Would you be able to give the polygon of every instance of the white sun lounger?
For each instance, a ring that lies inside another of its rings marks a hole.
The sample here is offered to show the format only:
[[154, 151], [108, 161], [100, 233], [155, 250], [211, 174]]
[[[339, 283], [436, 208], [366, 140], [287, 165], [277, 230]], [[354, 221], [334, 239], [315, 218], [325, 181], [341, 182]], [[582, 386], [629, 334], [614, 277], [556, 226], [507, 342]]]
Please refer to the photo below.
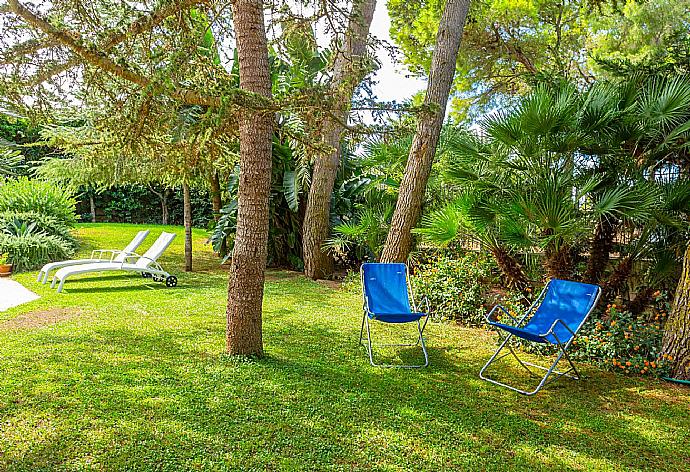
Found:
[[[163, 282], [169, 287], [173, 287], [177, 285], [177, 278], [165, 271], [157, 261], [157, 260], [169, 246], [175, 237], [175, 234], [163, 232], [149, 249], [142, 255], [131, 253], [126, 256], [127, 261], [117, 262], [106, 262], [90, 263], [66, 267], [59, 269], [56, 273], [52, 281], [51, 288], [54, 288], [59, 280], [57, 292], [61, 292], [67, 278], [79, 274], [112, 271], [124, 271], [141, 273], [145, 277], [152, 277], [154, 281]], [[129, 260], [134, 258], [134, 263]]]
[[134, 253], [149, 234], [149, 229], [143, 231], [139, 231], [136, 235], [123, 250], [109, 249], [100, 249], [92, 251], [90, 258], [52, 262], [44, 265], [39, 272], [36, 280], [46, 285], [50, 271], [65, 267], [92, 263], [125, 262], [129, 256], [128, 255]]

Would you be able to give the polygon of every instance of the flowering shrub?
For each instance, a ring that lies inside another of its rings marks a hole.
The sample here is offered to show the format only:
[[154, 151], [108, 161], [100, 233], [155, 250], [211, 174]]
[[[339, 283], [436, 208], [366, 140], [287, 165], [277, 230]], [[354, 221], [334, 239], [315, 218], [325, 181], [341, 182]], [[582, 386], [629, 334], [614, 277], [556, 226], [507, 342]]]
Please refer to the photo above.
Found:
[[431, 314], [435, 319], [450, 320], [457, 320], [467, 325], [475, 326], [484, 324], [484, 316], [487, 311], [485, 300], [493, 278], [492, 273], [493, 266], [491, 261], [482, 255], [469, 252], [453, 258], [446, 255], [436, 255], [416, 267], [413, 283], [418, 299], [425, 295], [429, 301]]
[[607, 306], [603, 313], [588, 322], [583, 328], [573, 344], [573, 357], [593, 362], [603, 367], [627, 374], [648, 375], [661, 375], [665, 373], [667, 359], [662, 356], [661, 349], [664, 323], [668, 315], [670, 304], [668, 293], [657, 291], [654, 295], [654, 301], [652, 310], [636, 317], [614, 304]]

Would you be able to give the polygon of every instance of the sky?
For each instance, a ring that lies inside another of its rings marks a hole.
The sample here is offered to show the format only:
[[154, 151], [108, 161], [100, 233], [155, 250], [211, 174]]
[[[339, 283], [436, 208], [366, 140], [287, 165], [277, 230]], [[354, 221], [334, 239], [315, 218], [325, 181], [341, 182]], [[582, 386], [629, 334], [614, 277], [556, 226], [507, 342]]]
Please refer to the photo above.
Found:
[[[394, 64], [388, 52], [384, 48], [380, 48], [377, 55], [382, 62], [382, 66], [376, 74], [374, 79], [378, 81], [374, 89], [376, 96], [383, 101], [390, 101], [395, 100], [400, 101], [410, 97], [417, 92], [426, 88], [426, 82], [418, 78], [410, 77], [408, 72], [403, 64]], [[377, 2], [370, 33], [380, 40], [392, 43], [389, 32], [390, 28], [390, 20], [388, 14], [386, 2]]]

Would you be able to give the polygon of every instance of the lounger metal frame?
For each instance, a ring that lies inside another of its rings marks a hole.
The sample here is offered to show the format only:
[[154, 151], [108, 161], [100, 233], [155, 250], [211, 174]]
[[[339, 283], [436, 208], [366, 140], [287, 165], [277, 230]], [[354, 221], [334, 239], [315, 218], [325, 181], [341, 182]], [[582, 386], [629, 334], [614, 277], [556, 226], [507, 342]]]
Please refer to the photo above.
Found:
[[[46, 284], [50, 275], [50, 271], [61, 268], [93, 263], [106, 262], [113, 262], [119, 255], [128, 253], [127, 248], [131, 246], [131, 250], [137, 249], [147, 237], [150, 231], [146, 230], [137, 233], [137, 234], [124, 250], [116, 249], [97, 249], [93, 250], [89, 259], [78, 259], [55, 262], [45, 264], [39, 271], [37, 277], [37, 282], [41, 282], [42, 284]], [[104, 254], [110, 254], [109, 260], [104, 257]], [[128, 257], [123, 260], [127, 261]]]
[[[362, 323], [360, 331], [359, 345], [362, 346], [364, 328], [366, 324], [367, 340], [367, 349], [371, 366], [386, 368], [406, 368], [410, 369], [427, 367], [429, 364], [428, 354], [423, 336], [423, 333], [428, 321], [429, 305], [428, 299], [425, 297], [421, 298], [426, 304], [427, 309], [424, 316], [425, 320], [423, 325], [418, 318], [417, 323], [418, 338], [415, 343], [389, 344], [380, 344], [379, 347], [414, 347], [420, 345], [424, 355], [425, 360], [424, 364], [416, 365], [386, 364], [378, 364], [374, 362], [373, 350], [373, 346], [370, 323], [370, 315], [374, 315], [372, 319], [376, 319], [375, 314], [370, 311], [364, 283], [364, 271], [363, 264], [360, 268], [360, 278], [362, 290], [363, 304], [363, 314]], [[413, 312], [419, 312], [414, 297], [414, 293], [410, 282], [409, 269], [405, 263], [407, 289]]]
[[[502, 330], [498, 329], [497, 333], [499, 337], [500, 346], [480, 371], [479, 375], [481, 379], [528, 396], [535, 395], [546, 385], [564, 376], [577, 380], [581, 379], [580, 375], [568, 354], [567, 350], [575, 339], [580, 329], [589, 317], [596, 306], [601, 295], [601, 288], [597, 286], [597, 294], [594, 302], [586, 315], [574, 331], [559, 319], [554, 320], [548, 331], [537, 336], [543, 339], [549, 344], [556, 346], [558, 352], [555, 359], [551, 365], [547, 367], [524, 361], [519, 357], [510, 343], [513, 333], [504, 334]], [[496, 380], [485, 375], [486, 371], [491, 364], [511, 354], [532, 377], [541, 378], [535, 389], [530, 391], [524, 390]], [[549, 281], [535, 300], [522, 317], [518, 319], [511, 315], [505, 307], [497, 304], [485, 317], [488, 323], [493, 322], [492, 317], [497, 310], [501, 311], [517, 324], [513, 325], [519, 328], [538, 307], [545, 296], [551, 282]], [[572, 335], [568, 341], [564, 343], [560, 340], [554, 330], [559, 323], [566, 328]], [[562, 358], [566, 360], [570, 366], [569, 370], [561, 371], [555, 370]], [[530, 367], [547, 372], [541, 377], [531, 370]], [[555, 345], [546, 339], [551, 335], [556, 341]], [[501, 356], [498, 355], [505, 347], [509, 351]]]
[[[147, 277], [153, 277], [154, 280], [160, 282], [165, 282], [167, 278], [171, 276], [171, 274], [164, 270], [160, 264], [155, 260], [145, 256], [129, 252], [124, 262], [120, 262], [120, 269], [129, 272], [137, 272]], [[148, 259], [150, 262], [148, 266], [136, 267], [134, 265], [138, 259]], [[57, 290], [58, 293], [62, 292], [63, 286], [69, 275], [61, 278]], [[58, 278], [54, 277], [51, 284], [51, 289], [55, 288]], [[134, 259], [134, 262], [126, 262], [130, 259]], [[98, 272], [94, 270], [88, 272]], [[123, 250], [121, 253], [125, 253]]]

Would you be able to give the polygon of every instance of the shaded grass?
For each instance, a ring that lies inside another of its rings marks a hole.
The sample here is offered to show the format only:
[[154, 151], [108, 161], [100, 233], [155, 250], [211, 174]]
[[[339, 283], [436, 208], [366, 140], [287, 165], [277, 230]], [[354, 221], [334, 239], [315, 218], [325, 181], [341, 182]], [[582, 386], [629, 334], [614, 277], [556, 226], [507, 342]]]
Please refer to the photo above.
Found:
[[[264, 334], [267, 358], [240, 360], [223, 355], [227, 276], [203, 242], [204, 232], [195, 232], [195, 273], [184, 273], [181, 228], [174, 228], [180, 234], [162, 260], [165, 268], [179, 276], [180, 284], [174, 290], [136, 276], [83, 277], [68, 281], [61, 296], [34, 282], [35, 272], [15, 277], [43, 298], [1, 314], [3, 320], [44, 310], [77, 309], [80, 315], [54, 323], [24, 329], [0, 330], [0, 468], [16, 470], [92, 469], [123, 470], [355, 470], [514, 470], [686, 470], [690, 459], [690, 396], [688, 390], [651, 380], [620, 377], [585, 366], [586, 381], [555, 383], [534, 398], [527, 398], [478, 380], [477, 373], [495, 346], [491, 332], [433, 323], [427, 328], [431, 367], [416, 372], [370, 368], [363, 348], [357, 348], [361, 302], [357, 294], [328, 288], [291, 273], [273, 272], [266, 283]], [[78, 232], [84, 254], [94, 247], [122, 247], [140, 227], [133, 225], [82, 225]], [[395, 361], [419, 359], [417, 350], [386, 352]], [[387, 340], [395, 333], [375, 324], [376, 334]], [[512, 367], [506, 375], [518, 378], [522, 373]], [[149, 245], [161, 228], [154, 228]]]

